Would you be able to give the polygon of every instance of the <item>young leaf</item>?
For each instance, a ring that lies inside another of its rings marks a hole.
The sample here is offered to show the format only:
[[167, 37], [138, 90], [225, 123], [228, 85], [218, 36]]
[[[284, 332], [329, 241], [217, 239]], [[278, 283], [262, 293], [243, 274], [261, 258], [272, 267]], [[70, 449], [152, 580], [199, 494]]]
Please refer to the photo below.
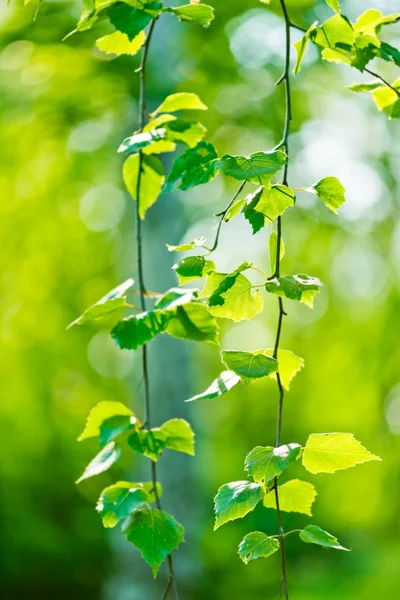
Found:
[[327, 434], [311, 434], [308, 439], [304, 449], [302, 461], [305, 468], [310, 472], [314, 474], [321, 473], [333, 473], [338, 470], [346, 469], [365, 462], [372, 461], [380, 461], [381, 459], [368, 451], [354, 438], [353, 434], [347, 433], [331, 433]]
[[128, 55], [133, 56], [140, 50], [144, 43], [146, 38], [144, 31], [141, 31], [131, 42], [127, 35], [119, 31], [115, 31], [96, 40], [96, 45], [98, 49], [107, 54], [114, 54], [118, 56], [123, 55]]
[[111, 337], [117, 342], [118, 346], [122, 349], [136, 350], [140, 346], [154, 339], [156, 335], [165, 331], [167, 327], [170, 316], [167, 311], [159, 310], [154, 310], [129, 317], [120, 321], [111, 331]]
[[150, 492], [153, 484], [151, 483], [144, 484], [140, 483], [119, 482], [104, 489], [101, 494], [97, 504], [96, 509], [101, 515], [104, 527], [109, 528], [115, 527], [121, 519], [126, 519], [135, 510], [142, 507], [145, 504], [149, 504], [152, 500]]
[[349, 86], [347, 86], [348, 89], [355, 92], [370, 92], [382, 87], [383, 85], [381, 82], [377, 81], [378, 82], [363, 83], [353, 84]]
[[123, 433], [130, 430], [134, 428], [135, 424], [137, 423], [137, 419], [134, 417], [126, 415], [117, 415], [109, 418], [104, 421], [100, 426], [100, 435], [99, 437], [101, 446], [106, 444], [114, 439]]
[[247, 481], [238, 481], [226, 484], [220, 487], [214, 500], [215, 504], [215, 508], [216, 520], [214, 530], [218, 529], [222, 525], [230, 521], [243, 517], [255, 508], [258, 503], [263, 497], [265, 493], [261, 485]]
[[204, 242], [206, 241], [206, 237], [200, 237], [198, 238], [197, 238], [191, 242], [185, 243], [177, 246], [173, 246], [168, 244], [166, 244], [167, 248], [170, 252], [177, 252], [188, 251], [196, 248], [203, 247]]
[[301, 445], [294, 443], [283, 445], [276, 448], [270, 446], [266, 447], [257, 446], [246, 456], [245, 463], [245, 468], [248, 473], [256, 482], [267, 486], [285, 470], [292, 466], [301, 453]]
[[266, 291], [286, 298], [304, 303], [311, 308], [313, 307], [313, 299], [323, 284], [317, 278], [302, 274], [297, 275], [270, 279], [265, 285]]
[[232, 371], [223, 371], [219, 376], [210, 386], [206, 391], [185, 401], [187, 402], [196, 400], [207, 399], [212, 399], [221, 396], [226, 393], [241, 381], [239, 376]]
[[281, 150], [267, 152], [258, 152], [248, 156], [237, 156], [225, 155], [219, 161], [217, 167], [223, 174], [242, 181], [246, 180], [257, 183], [261, 185], [267, 185], [274, 174], [275, 174], [282, 168], [286, 161], [286, 154]]
[[[270, 187], [260, 187], [252, 196], [254, 202], [253, 207], [257, 212], [262, 214], [270, 221], [274, 220], [288, 209], [295, 205], [295, 191], [285, 185], [273, 185]], [[243, 212], [245, 212], [245, 208], [244, 206]]]
[[257, 314], [261, 312], [263, 308], [263, 298], [258, 290], [252, 293], [253, 287], [250, 281], [241, 273], [237, 270], [230, 274], [225, 274], [213, 272], [208, 278], [205, 287], [201, 293], [201, 297], [209, 296], [208, 304], [210, 313], [217, 317], [229, 318], [236, 322], [252, 319]]
[[351, 50], [356, 38], [354, 30], [349, 20], [341, 15], [337, 14], [329, 19], [321, 26], [316, 28], [309, 33], [312, 41], [323, 48], [329, 48], [338, 49], [344, 51], [351, 51]]
[[126, 301], [126, 297], [125, 292], [134, 285], [134, 279], [129, 279], [109, 292], [96, 303], [85, 310], [83, 314], [71, 323], [68, 327], [69, 328], [75, 325], [81, 325], [91, 321], [107, 317], [116, 310], [130, 306]]
[[[269, 240], [268, 248], [269, 248], [270, 267], [272, 273], [275, 273], [276, 267], [276, 260], [278, 236], [276, 232], [272, 230]], [[280, 247], [280, 261], [285, 256], [285, 250], [283, 241], [281, 238]]]
[[253, 379], [264, 377], [278, 370], [278, 361], [259, 352], [254, 353], [238, 351], [221, 351], [222, 360], [227, 367], [241, 377]]
[[293, 73], [297, 74], [300, 70], [303, 59], [308, 45], [311, 40], [311, 36], [317, 27], [317, 22], [314, 22], [310, 27], [302, 38], [298, 41], [294, 43], [295, 51], [296, 49], [297, 58], [295, 66], [293, 70]]
[[[146, 211], [155, 203], [162, 189], [165, 180], [163, 172], [163, 167], [161, 162], [157, 157], [143, 154], [142, 157], [142, 170], [140, 190], [140, 208], [139, 213], [141, 219], [144, 219]], [[133, 199], [137, 201], [137, 182], [139, 167], [139, 154], [132, 154], [125, 162], [123, 166], [123, 176], [125, 184]]]
[[161, 2], [146, 2], [140, 3], [140, 9], [121, 2], [117, 2], [105, 7], [105, 11], [115, 29], [127, 35], [128, 39], [131, 41], [144, 29], [149, 25], [152, 19], [159, 13], [162, 6]]
[[178, 275], [180, 285], [192, 280], [205, 277], [215, 270], [215, 265], [212, 261], [204, 259], [204, 256], [189, 256], [180, 261], [172, 267]]
[[172, 119], [165, 125], [166, 135], [167, 139], [175, 143], [184, 143], [190, 148], [194, 148], [204, 137], [207, 130], [202, 124], [192, 119], [180, 118]]
[[157, 128], [150, 131], [143, 132], [137, 133], [123, 140], [121, 144], [118, 149], [118, 153], [132, 154], [164, 139], [167, 135], [167, 128]]
[[141, 553], [144, 559], [150, 566], [152, 570], [154, 578], [156, 577], [160, 566], [170, 553], [178, 547], [180, 543], [184, 541], [184, 527], [176, 521], [175, 518], [167, 513], [154, 509], [141, 509], [134, 512], [124, 527], [123, 532], [126, 536], [128, 541], [132, 543]]
[[[312, 517], [312, 505], [317, 494], [314, 486], [308, 482], [295, 479], [296, 480], [291, 480], [278, 487], [279, 497], [279, 502], [280, 510], [287, 512], [295, 512], [304, 514]], [[276, 509], [276, 501], [274, 492], [269, 492], [265, 497], [263, 503], [265, 507]]]
[[100, 436], [100, 429], [104, 422], [105, 422], [112, 417], [119, 416], [126, 416], [131, 419], [132, 425], [137, 421], [130, 409], [122, 403], [114, 401], [101, 401], [90, 411], [83, 433], [78, 437], [78, 441]]
[[381, 14], [379, 10], [375, 9], [369, 9], [359, 17], [354, 25], [354, 29], [357, 31], [368, 35], [375, 36], [379, 33], [380, 30], [383, 25], [390, 25], [395, 23], [400, 20], [400, 13], [391, 14], [385, 17]]
[[208, 26], [214, 18], [214, 9], [210, 6], [205, 4], [199, 3], [192, 3], [190, 4], [173, 8], [164, 8], [163, 11], [172, 13], [176, 15], [181, 21], [189, 23], [194, 23], [199, 24], [203, 26]]
[[[291, 381], [304, 365], [304, 359], [297, 356], [290, 351], [281, 349], [279, 349], [278, 353], [279, 371], [281, 382], [283, 386], [286, 390], [289, 390]], [[273, 349], [269, 349], [265, 351], [265, 355], [269, 356], [273, 356]], [[270, 376], [271, 378], [276, 379], [276, 374], [272, 373]]]
[[336, 549], [341, 550], [348, 551], [350, 550], [340, 545], [337, 539], [329, 533], [314, 525], [308, 525], [301, 531], [299, 535], [301, 540], [307, 543], [312, 543], [328, 548]]
[[219, 339], [219, 329], [215, 319], [209, 312], [206, 306], [198, 302], [192, 302], [178, 307], [171, 315], [166, 329], [166, 333], [175, 338], [209, 343], [217, 346]]
[[166, 181], [163, 192], [170, 192], [176, 187], [182, 190], [186, 190], [199, 185], [207, 183], [217, 175], [217, 169], [218, 157], [213, 145], [208, 142], [201, 142], [194, 148], [190, 148], [179, 157], [175, 161]]
[[153, 428], [150, 430], [145, 430], [141, 429], [136, 431], [130, 435], [127, 441], [132, 450], [150, 458], [153, 461], [157, 461], [159, 456], [162, 452], [165, 449], [168, 437], [167, 433], [160, 428]]
[[158, 310], [172, 310], [179, 306], [187, 304], [197, 299], [198, 294], [196, 289], [192, 289], [170, 288], [155, 304], [155, 308]]
[[339, 0], [326, 0], [326, 2], [333, 10], [339, 14], [340, 14], [341, 10], [340, 7]]
[[336, 213], [339, 208], [345, 203], [345, 190], [338, 179], [335, 177], [325, 177], [311, 187], [305, 190], [314, 194], [325, 203], [326, 206]]
[[203, 103], [197, 95], [193, 93], [181, 92], [182, 93], [177, 93], [167, 96], [160, 106], [150, 115], [153, 117], [159, 113], [171, 113], [184, 110], [207, 110], [207, 106]]
[[[400, 99], [398, 95], [395, 91], [389, 88], [385, 87], [373, 91], [372, 95], [378, 110], [383, 111], [388, 114], [389, 118], [400, 118]], [[399, 79], [393, 83], [393, 87], [400, 90], [400, 79]]]
[[194, 434], [188, 422], [183, 419], [176, 418], [168, 421], [160, 427], [161, 431], [167, 435], [165, 447], [172, 450], [189, 454], [190, 455], [194, 455]]
[[246, 564], [251, 560], [268, 557], [278, 550], [280, 546], [278, 539], [269, 537], [264, 533], [260, 532], [253, 532], [246, 535], [242, 540], [239, 546], [238, 551], [241, 560]]
[[89, 464], [86, 468], [82, 476], [78, 479], [76, 483], [79, 483], [84, 480], [91, 477], [99, 474], [109, 469], [118, 459], [120, 457], [121, 451], [120, 447], [115, 444], [115, 442], [111, 442], [103, 448]]

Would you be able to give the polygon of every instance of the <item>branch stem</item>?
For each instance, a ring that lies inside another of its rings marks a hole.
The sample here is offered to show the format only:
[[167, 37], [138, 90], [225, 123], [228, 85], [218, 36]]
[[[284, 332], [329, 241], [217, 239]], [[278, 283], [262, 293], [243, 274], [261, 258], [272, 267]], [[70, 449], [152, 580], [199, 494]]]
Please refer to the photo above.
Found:
[[209, 252], [210, 253], [216, 250], [218, 245], [221, 228], [225, 217], [229, 210], [236, 200], [243, 189], [247, 181], [243, 181], [240, 185], [237, 191], [225, 209], [220, 213], [216, 216], [221, 216], [218, 224], [217, 229], [216, 235], [214, 243]]
[[367, 68], [365, 68], [364, 71], [377, 78], [389, 88], [396, 93], [399, 98], [400, 96], [400, 91], [397, 89], [386, 80], [380, 75], [377, 73]]
[[[146, 289], [144, 277], [143, 254], [142, 221], [140, 214], [140, 202], [143, 167], [143, 154], [140, 150], [138, 154], [139, 159], [136, 192], [136, 225], [137, 259], [137, 268], [140, 296], [140, 303], [142, 311], [146, 311], [146, 297], [148, 294]], [[139, 108], [138, 120], [139, 124], [139, 131], [142, 131], [145, 125], [146, 117], [146, 68], [150, 44], [157, 20], [157, 16], [151, 22], [143, 49], [139, 71], [140, 75]], [[142, 367], [144, 387], [145, 407], [145, 412], [144, 421], [148, 429], [151, 430], [151, 405], [150, 386], [148, 366], [148, 362], [147, 343], [142, 346]], [[166, 599], [171, 588], [174, 590], [175, 600], [179, 600], [179, 597], [174, 574], [172, 558], [169, 554], [168, 559], [169, 580], [162, 599]], [[157, 486], [157, 469], [155, 461], [151, 461], [151, 475], [156, 504], [158, 510], [162, 510], [160, 499]]]

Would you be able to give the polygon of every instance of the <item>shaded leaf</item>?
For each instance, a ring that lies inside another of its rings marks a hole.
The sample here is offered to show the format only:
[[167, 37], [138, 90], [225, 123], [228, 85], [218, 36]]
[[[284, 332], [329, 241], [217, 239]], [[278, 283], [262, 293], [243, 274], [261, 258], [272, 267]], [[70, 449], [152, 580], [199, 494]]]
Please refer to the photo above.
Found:
[[270, 446], [266, 447], [257, 446], [246, 456], [245, 463], [245, 468], [249, 475], [258, 483], [264, 484], [268, 486], [271, 482], [283, 472], [292, 466], [301, 453], [301, 446], [292, 442], [291, 444], [283, 445], [276, 448]]
[[159, 456], [165, 448], [166, 446], [168, 435], [160, 428], [153, 428], [149, 430], [140, 429], [131, 434], [127, 440], [129, 445], [134, 451], [144, 455], [154, 461], [157, 461]]
[[133, 428], [137, 422], [137, 419], [134, 417], [126, 415], [116, 415], [104, 420], [100, 427], [100, 445], [104, 445], [111, 441], [123, 433]]
[[214, 530], [218, 529], [222, 525], [230, 521], [243, 517], [255, 508], [258, 503], [263, 497], [265, 493], [261, 485], [247, 481], [238, 481], [226, 484], [220, 487], [214, 500], [215, 504], [215, 508], [216, 520]]
[[264, 533], [260, 532], [253, 532], [246, 535], [242, 540], [239, 546], [238, 551], [240, 557], [245, 564], [247, 564], [251, 560], [268, 557], [278, 550], [280, 546], [278, 539], [269, 537]]
[[219, 375], [217, 379], [213, 381], [209, 388], [204, 392], [189, 399], [186, 402], [203, 399], [210, 399], [215, 398], [221, 396], [226, 393], [231, 389], [238, 383], [240, 382], [240, 378], [237, 374], [232, 371], [224, 371]]
[[308, 525], [301, 531], [299, 535], [301, 540], [307, 543], [312, 543], [328, 548], [336, 549], [340, 550], [349, 551], [348, 549], [340, 545], [337, 539], [329, 533], [314, 525]]
[[279, 296], [305, 303], [312, 308], [313, 304], [313, 299], [323, 284], [317, 278], [302, 274], [297, 275], [277, 278], [274, 278], [268, 281], [265, 286], [267, 292], [276, 294]]
[[153, 310], [123, 319], [112, 329], [111, 336], [117, 343], [121, 349], [135, 350], [140, 346], [152, 340], [160, 333], [166, 330], [170, 316], [167, 312], [160, 310]]
[[189, 256], [180, 261], [172, 267], [178, 276], [180, 285], [192, 280], [205, 277], [206, 276], [215, 270], [215, 265], [212, 261], [204, 259], [204, 256]]
[[332, 473], [338, 470], [346, 469], [365, 462], [372, 461], [381, 461], [379, 457], [374, 455], [367, 450], [354, 438], [353, 434], [347, 433], [329, 433], [327, 434], [311, 434], [308, 439], [304, 449], [302, 461], [305, 468], [310, 472], [314, 474], [321, 473]]
[[91, 477], [99, 474], [109, 469], [118, 459], [120, 457], [121, 451], [120, 447], [115, 444], [115, 442], [111, 442], [103, 448], [89, 464], [86, 468], [82, 476], [78, 479], [76, 483], [79, 483], [84, 480]]
[[208, 142], [200, 142], [196, 147], [189, 149], [176, 159], [166, 181], [164, 192], [170, 192], [176, 187], [182, 190], [186, 190], [201, 184], [205, 184], [216, 176], [218, 159], [214, 146]]
[[[315, 488], [311, 483], [296, 479], [287, 482], [282, 485], [278, 486], [279, 500], [279, 506], [281, 511], [288, 512], [295, 512], [307, 515], [312, 517], [312, 505], [317, 494]], [[264, 498], [263, 503], [265, 507], [276, 509], [276, 501], [274, 492], [269, 492]]]
[[154, 494], [150, 494], [153, 486], [152, 482], [146, 483], [132, 483], [123, 481], [115, 484], [104, 489], [101, 494], [97, 504], [96, 509], [101, 515], [104, 527], [109, 528], [115, 527], [121, 519], [125, 519], [135, 510], [154, 501]]
[[234, 371], [238, 376], [253, 379], [269, 376], [269, 374], [278, 370], [278, 361], [271, 357], [266, 356], [261, 353], [256, 353], [237, 351], [222, 351], [221, 355], [222, 360], [229, 370]]
[[171, 314], [166, 330], [169, 335], [176, 338], [209, 343], [214, 344], [218, 344], [219, 336], [219, 330], [215, 318], [209, 312], [206, 306], [198, 302], [193, 302], [183, 306], [179, 306], [173, 314]]

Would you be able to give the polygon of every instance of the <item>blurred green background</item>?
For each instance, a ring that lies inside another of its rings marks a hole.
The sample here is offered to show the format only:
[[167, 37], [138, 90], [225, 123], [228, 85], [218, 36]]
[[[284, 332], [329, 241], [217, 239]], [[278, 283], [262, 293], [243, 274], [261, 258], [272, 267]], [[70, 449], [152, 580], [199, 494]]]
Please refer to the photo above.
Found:
[[[88, 411], [100, 400], [120, 400], [144, 414], [139, 354], [118, 350], [100, 325], [66, 331], [66, 326], [87, 306], [135, 272], [134, 207], [123, 186], [118, 143], [136, 127], [138, 57], [111, 60], [93, 49], [95, 39], [108, 30], [106, 25], [61, 43], [80, 14], [80, 2], [44, 1], [38, 19], [33, 23], [34, 6], [23, 7], [22, 1], [0, 7], [0, 179], [1, 349], [0, 574], [2, 598], [113, 600], [159, 600], [165, 583], [165, 569], [156, 584], [138, 552], [116, 531], [105, 531], [93, 507], [101, 489], [118, 478], [149, 479], [148, 460], [129, 455], [109, 472], [75, 487], [74, 482], [97, 449], [91, 442], [76, 443]], [[308, 477], [319, 489], [312, 522], [334, 533], [353, 552], [341, 554], [302, 544], [294, 535], [287, 543], [289, 582], [292, 600], [365, 600], [400, 597], [400, 439], [399, 329], [400, 325], [400, 242], [398, 176], [400, 171], [399, 124], [378, 113], [368, 95], [352, 95], [344, 84], [369, 79], [343, 67], [322, 62], [311, 48], [301, 72], [293, 81], [294, 107], [290, 183], [298, 188], [328, 175], [337, 175], [348, 190], [348, 201], [337, 217], [308, 197], [300, 196], [296, 208], [284, 216], [285, 273], [305, 272], [319, 277], [326, 283], [312, 310], [288, 302], [282, 344], [306, 360], [306, 368], [296, 377], [285, 403], [283, 441], [304, 443], [310, 432], [350, 431], [383, 460], [330, 476]], [[159, 464], [165, 510], [172, 512], [186, 527], [186, 542], [174, 556], [182, 600], [228, 600], [278, 597], [280, 573], [279, 555], [243, 566], [236, 553], [241, 536], [252, 530], [277, 531], [274, 511], [258, 507], [254, 513], [213, 532], [213, 497], [220, 484], [244, 478], [243, 459], [250, 448], [274, 443], [277, 399], [276, 387], [271, 380], [235, 390], [218, 400], [186, 405], [183, 400], [205, 389], [220, 371], [219, 350], [161, 336], [149, 347], [154, 424], [177, 415], [189, 419], [197, 434], [196, 458], [165, 453]], [[219, 153], [247, 153], [272, 147], [280, 139], [284, 114], [283, 89], [274, 87], [283, 66], [283, 23], [275, 0], [268, 11], [255, 0], [215, 1], [216, 18], [209, 30], [178, 23], [171, 15], [163, 17], [156, 30], [149, 61], [149, 106], [156, 107], [166, 94], [178, 91], [196, 91], [211, 109], [202, 118]], [[212, 238], [216, 222], [211, 215], [223, 208], [232, 192], [229, 182], [219, 178], [207, 186], [164, 196], [150, 209], [145, 225], [145, 264], [148, 289], [163, 291], [177, 282], [170, 268], [176, 259], [164, 247], [202, 234]], [[268, 269], [267, 230], [252, 237], [249, 224], [240, 217], [224, 227], [215, 259], [219, 270], [230, 270], [247, 258]], [[222, 326], [222, 348], [253, 350], [273, 345], [277, 302], [267, 297], [265, 313], [252, 321]], [[323, 0], [288, 0], [292, 19], [304, 25], [331, 15]], [[341, 4], [352, 19], [371, 6], [389, 14], [399, 8], [397, 0], [350, 0]], [[284, 517], [285, 528], [304, 526], [310, 519], [290, 514]], [[399, 42], [399, 26], [385, 32], [387, 41]], [[390, 66], [379, 64], [379, 72], [394, 80]]]

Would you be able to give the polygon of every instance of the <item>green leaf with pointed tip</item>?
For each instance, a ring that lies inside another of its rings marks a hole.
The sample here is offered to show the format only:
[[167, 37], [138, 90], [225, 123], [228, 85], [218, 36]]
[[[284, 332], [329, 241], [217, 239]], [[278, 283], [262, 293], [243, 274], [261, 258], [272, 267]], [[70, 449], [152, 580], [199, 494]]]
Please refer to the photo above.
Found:
[[130, 6], [122, 2], [117, 2], [112, 5], [105, 8], [105, 11], [115, 29], [127, 35], [130, 42], [144, 29], [149, 25], [151, 21], [160, 11], [162, 7], [161, 2], [137, 3], [140, 7]]
[[171, 310], [188, 303], [196, 299], [198, 294], [196, 289], [180, 288], [171, 288], [160, 298], [159, 298], [155, 304], [155, 309], [167, 310]]
[[294, 191], [286, 186], [280, 185], [266, 186], [262, 186], [253, 193], [247, 196], [245, 205], [243, 207], [242, 211], [246, 219], [251, 223], [253, 230], [253, 234], [257, 233], [268, 222], [274, 220], [285, 212], [289, 208], [294, 206], [296, 196]]
[[129, 279], [109, 292], [96, 303], [85, 310], [83, 314], [71, 323], [68, 327], [69, 328], [75, 325], [81, 325], [91, 321], [97, 320], [108, 316], [115, 311], [130, 306], [126, 301], [126, 291], [134, 285], [134, 279]]
[[133, 412], [125, 405], [119, 402], [113, 401], [101, 401], [90, 411], [83, 433], [78, 437], [78, 441], [100, 436], [101, 430], [101, 425], [109, 419], [116, 416], [125, 416], [129, 418], [133, 417], [132, 423], [136, 422]]
[[219, 329], [215, 319], [209, 312], [206, 305], [196, 302], [192, 302], [183, 306], [179, 306], [171, 316], [166, 329], [166, 333], [175, 338], [209, 343], [217, 346], [219, 339]]
[[181, 118], [177, 118], [165, 124], [167, 139], [175, 143], [184, 143], [190, 148], [194, 148], [204, 137], [207, 130], [202, 124], [192, 119]]
[[255, 508], [259, 501], [264, 497], [265, 493], [262, 486], [256, 483], [252, 483], [248, 481], [238, 481], [226, 484], [220, 487], [214, 500], [215, 504], [215, 512], [216, 518], [214, 530], [218, 529], [222, 525], [230, 521], [243, 517]]
[[184, 541], [184, 529], [182, 525], [177, 522], [175, 518], [167, 513], [154, 509], [140, 509], [134, 512], [124, 527], [123, 532], [127, 538], [141, 553], [144, 559], [150, 566], [152, 570], [154, 578], [156, 577], [160, 566], [167, 557], [175, 549]]
[[380, 45], [380, 56], [386, 60], [389, 61], [393, 62], [398, 66], [400, 66], [400, 51], [396, 48], [384, 42], [383, 41]]
[[194, 434], [188, 422], [183, 419], [175, 418], [166, 422], [160, 427], [161, 431], [167, 435], [165, 447], [174, 451], [186, 453], [193, 456], [195, 454], [194, 447]]
[[141, 31], [131, 42], [127, 35], [117, 30], [112, 33], [100, 38], [96, 40], [96, 45], [98, 49], [107, 54], [114, 54], [118, 56], [123, 55], [129, 55], [131, 56], [136, 55], [143, 45], [146, 38], [144, 31]]
[[[279, 506], [281, 511], [288, 512], [295, 512], [307, 515], [312, 517], [312, 505], [317, 494], [315, 488], [311, 483], [296, 479], [287, 482], [282, 485], [278, 486], [279, 500]], [[269, 492], [264, 498], [263, 503], [266, 508], [271, 508], [276, 509], [276, 501], [274, 492]]]
[[203, 26], [208, 26], [214, 18], [214, 8], [208, 5], [200, 3], [192, 3], [184, 6], [169, 8], [164, 8], [163, 11], [173, 13], [183, 22], [199, 24]]
[[222, 351], [221, 355], [223, 363], [231, 370], [241, 377], [253, 379], [264, 377], [278, 370], [278, 361], [271, 357], [266, 356], [259, 351], [255, 353], [238, 351]]
[[146, 456], [152, 460], [157, 461], [159, 456], [165, 448], [166, 446], [168, 435], [160, 428], [153, 428], [149, 430], [139, 429], [130, 435], [127, 440], [129, 445], [134, 451]]
[[317, 26], [317, 22], [314, 22], [301, 39], [294, 43], [294, 49], [295, 47], [297, 57], [295, 66], [292, 73], [299, 73], [303, 59], [308, 45], [311, 40], [311, 34], [316, 30]]
[[240, 377], [232, 371], [223, 371], [218, 377], [210, 386], [206, 391], [187, 400], [186, 402], [204, 399], [212, 399], [221, 396], [226, 393], [241, 381]]
[[109, 469], [118, 459], [120, 457], [121, 451], [120, 447], [115, 444], [115, 442], [111, 442], [103, 448], [89, 464], [86, 468], [82, 476], [78, 479], [76, 483], [79, 483], [84, 480], [91, 477], [99, 474]]
[[104, 445], [111, 441], [120, 435], [126, 432], [135, 427], [136, 422], [137, 424], [137, 419], [134, 417], [126, 415], [116, 415], [104, 420], [100, 427], [100, 445]]
[[356, 38], [354, 30], [349, 20], [344, 16], [337, 14], [329, 19], [321, 26], [316, 28], [310, 32], [310, 39], [316, 44], [324, 48], [331, 48], [346, 51], [351, 51], [351, 50]]
[[250, 560], [254, 560], [260, 558], [266, 558], [279, 550], [280, 545], [278, 539], [269, 537], [264, 533], [260, 532], [253, 532], [246, 535], [242, 540], [239, 546], [238, 552], [241, 559], [246, 565]]
[[[289, 390], [291, 381], [304, 365], [304, 359], [300, 358], [290, 351], [281, 349], [279, 349], [278, 354], [279, 367], [279, 371], [281, 382], [283, 386], [286, 390]], [[274, 349], [269, 349], [265, 351], [265, 355], [272, 356]], [[270, 376], [271, 378], [276, 379], [276, 374], [272, 373]]]
[[301, 540], [306, 543], [311, 543], [319, 545], [328, 548], [336, 549], [341, 550], [348, 551], [350, 550], [340, 545], [337, 539], [329, 533], [314, 525], [308, 525], [301, 531], [299, 535]]
[[207, 106], [202, 102], [197, 94], [186, 92], [180, 92], [167, 96], [160, 106], [152, 113], [152, 117], [160, 113], [171, 113], [184, 110], [207, 110]]
[[[372, 92], [372, 95], [378, 110], [385, 112], [389, 117], [390, 119], [395, 118], [400, 118], [400, 99], [396, 92], [388, 87], [383, 87], [385, 88], [380, 88]], [[400, 90], [400, 78], [392, 84], [396, 89]]]
[[144, 148], [160, 141], [164, 140], [167, 135], [167, 128], [158, 128], [150, 131], [143, 132], [137, 133], [125, 139], [121, 144], [118, 149], [119, 153], [131, 154], [136, 153]]
[[267, 292], [276, 294], [276, 295], [301, 302], [312, 308], [313, 304], [313, 299], [323, 284], [317, 278], [302, 274], [297, 275], [270, 279], [265, 286]]
[[237, 156], [225, 155], [219, 161], [217, 167], [224, 175], [229, 176], [242, 181], [249, 181], [264, 185], [268, 184], [273, 175], [280, 171], [286, 161], [286, 154], [281, 150], [267, 152], [259, 152], [246, 156]]
[[186, 190], [199, 185], [207, 183], [217, 175], [217, 169], [218, 157], [213, 145], [208, 142], [200, 142], [196, 147], [189, 149], [176, 159], [166, 181], [164, 192], [169, 192], [177, 187], [182, 190]]
[[177, 252], [188, 251], [196, 248], [203, 247], [204, 243], [207, 239], [204, 237], [200, 237], [198, 238], [197, 238], [191, 242], [181, 244], [177, 246], [166, 244], [167, 248], [170, 252]]
[[379, 457], [374, 455], [367, 450], [354, 438], [353, 434], [347, 433], [329, 433], [327, 434], [311, 434], [308, 439], [304, 449], [302, 461], [305, 468], [310, 472], [314, 474], [321, 473], [333, 473], [338, 470], [346, 469], [365, 462], [374, 461], [381, 461]]
[[150, 504], [154, 499], [154, 494], [150, 494], [153, 484], [151, 483], [144, 484], [140, 483], [119, 482], [103, 490], [97, 503], [96, 509], [101, 515], [104, 527], [108, 528], [112, 528], [116, 526], [120, 520], [129, 517], [132, 512], [146, 504]]
[[292, 442], [291, 444], [283, 445], [276, 448], [270, 446], [266, 447], [257, 446], [246, 456], [245, 463], [245, 468], [249, 475], [258, 483], [264, 484], [268, 486], [271, 482], [283, 472], [294, 464], [301, 452], [301, 446]]
[[178, 276], [180, 285], [192, 280], [205, 277], [215, 270], [215, 265], [213, 261], [207, 260], [202, 256], [189, 256], [180, 261], [172, 267]]
[[363, 83], [353, 84], [349, 86], [347, 86], [348, 89], [355, 92], [370, 92], [382, 87], [382, 83], [378, 81], [378, 82]]
[[250, 281], [241, 273], [237, 270], [230, 274], [212, 272], [201, 294], [201, 298], [209, 296], [208, 304], [210, 313], [217, 317], [228, 318], [236, 322], [252, 319], [257, 314], [261, 312], [263, 308], [263, 298], [258, 290], [252, 293], [253, 287]]
[[379, 10], [375, 9], [368, 9], [358, 18], [354, 25], [355, 30], [368, 35], [375, 36], [379, 31], [383, 25], [389, 25], [394, 24], [400, 20], [400, 13], [392, 14], [384, 17]]
[[160, 310], [154, 310], [129, 317], [120, 321], [111, 331], [111, 337], [117, 342], [118, 346], [122, 349], [136, 350], [140, 346], [152, 340], [160, 333], [166, 330], [170, 316], [166, 311]]
[[[161, 161], [155, 156], [143, 154], [142, 157], [142, 169], [140, 191], [140, 206], [139, 210], [140, 218], [144, 219], [146, 211], [155, 203], [162, 189], [165, 179], [163, 172], [163, 167]], [[137, 201], [137, 185], [139, 166], [140, 162], [138, 154], [132, 154], [125, 162], [123, 166], [123, 176], [125, 184], [133, 199]]]
[[[276, 259], [278, 240], [278, 236], [277, 232], [273, 231], [270, 236], [268, 245], [269, 249], [270, 267], [272, 273], [275, 273], [276, 267]], [[285, 256], [285, 250], [283, 241], [281, 238], [280, 245], [280, 261]]]
[[246, 203], [247, 199], [247, 197], [238, 200], [228, 209], [223, 218], [224, 222], [229, 222], [229, 221], [240, 213]]
[[[158, 154], [175, 151], [176, 147], [176, 143], [168, 139], [168, 133], [165, 138], [158, 141], [153, 141], [151, 145], [147, 146], [142, 149], [142, 153], [147, 155]], [[168, 124], [172, 121], [176, 120], [176, 116], [169, 114], [161, 114], [150, 119], [149, 121], [143, 128], [142, 132], [151, 132], [157, 129], [163, 128], [167, 130]]]
[[340, 14], [341, 10], [340, 7], [339, 0], [326, 0], [326, 3], [336, 12]]

